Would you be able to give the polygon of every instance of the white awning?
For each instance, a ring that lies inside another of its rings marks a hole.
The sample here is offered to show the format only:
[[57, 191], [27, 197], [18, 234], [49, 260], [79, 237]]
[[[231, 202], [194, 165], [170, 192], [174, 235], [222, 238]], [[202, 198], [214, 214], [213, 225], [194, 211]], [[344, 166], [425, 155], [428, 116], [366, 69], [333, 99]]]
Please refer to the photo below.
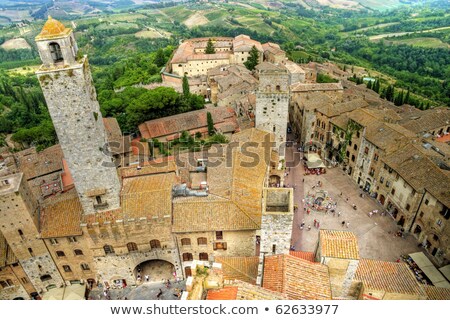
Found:
[[55, 288], [51, 289], [43, 295], [43, 300], [85, 300], [86, 285], [84, 284], [75, 284], [61, 288]]
[[308, 153], [306, 156], [307, 160], [306, 164], [309, 169], [321, 168], [325, 168], [326, 167], [319, 156], [317, 154], [313, 153]]
[[409, 255], [414, 261], [417, 265], [425, 274], [428, 278], [433, 284], [433, 285], [437, 287], [450, 288], [450, 284], [445, 278], [433, 264], [425, 255], [423, 252], [416, 252]]

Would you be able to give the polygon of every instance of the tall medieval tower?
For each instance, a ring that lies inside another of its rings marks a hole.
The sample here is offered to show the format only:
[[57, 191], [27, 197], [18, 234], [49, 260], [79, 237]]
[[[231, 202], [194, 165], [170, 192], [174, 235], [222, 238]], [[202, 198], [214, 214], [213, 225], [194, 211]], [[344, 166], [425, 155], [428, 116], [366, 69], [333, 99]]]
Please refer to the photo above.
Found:
[[275, 143], [281, 159], [285, 157], [285, 146], [289, 107], [289, 74], [287, 69], [282, 65], [278, 65], [266, 62], [263, 62], [256, 67], [258, 71], [259, 79], [259, 86], [256, 95], [255, 127], [268, 132], [272, 132], [275, 136]]
[[77, 57], [78, 50], [72, 30], [56, 20], [49, 17], [41, 32], [35, 39], [43, 65], [36, 73], [45, 97], [56, 132], [71, 173], [85, 214], [93, 213], [99, 210], [108, 210], [120, 207], [119, 193], [120, 185], [116, 170], [111, 157], [108, 153], [106, 134], [95, 91], [87, 57]]

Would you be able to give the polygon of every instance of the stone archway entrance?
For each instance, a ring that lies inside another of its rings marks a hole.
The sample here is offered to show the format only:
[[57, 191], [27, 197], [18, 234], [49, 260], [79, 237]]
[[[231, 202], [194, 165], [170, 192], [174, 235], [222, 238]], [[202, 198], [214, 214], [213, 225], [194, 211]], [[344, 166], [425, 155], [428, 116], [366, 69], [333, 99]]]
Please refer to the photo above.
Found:
[[[163, 281], [167, 281], [168, 278], [171, 281], [175, 280], [174, 276], [175, 270], [175, 266], [171, 263], [167, 261], [163, 260], [148, 260], [141, 263], [135, 267], [134, 272], [136, 279], [142, 283], [146, 282], [151, 283], [156, 283], [154, 282], [160, 283]], [[148, 280], [147, 282], [146, 276], [148, 276]]]

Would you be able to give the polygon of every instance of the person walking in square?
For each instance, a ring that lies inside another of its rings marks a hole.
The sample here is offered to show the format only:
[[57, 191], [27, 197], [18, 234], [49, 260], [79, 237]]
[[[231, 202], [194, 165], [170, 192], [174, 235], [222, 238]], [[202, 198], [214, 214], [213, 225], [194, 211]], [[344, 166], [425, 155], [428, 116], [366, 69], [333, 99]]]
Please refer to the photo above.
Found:
[[345, 221], [342, 221], [342, 227], [346, 226], [345, 225]]

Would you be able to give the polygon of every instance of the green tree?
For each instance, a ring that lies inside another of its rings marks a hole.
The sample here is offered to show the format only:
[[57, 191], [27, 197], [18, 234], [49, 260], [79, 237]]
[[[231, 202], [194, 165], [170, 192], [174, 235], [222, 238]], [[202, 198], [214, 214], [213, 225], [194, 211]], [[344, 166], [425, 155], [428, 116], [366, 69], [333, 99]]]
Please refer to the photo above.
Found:
[[409, 87], [405, 96], [404, 101], [403, 103], [406, 104], [410, 104], [410, 99], [411, 101], [410, 96], [410, 92]]
[[207, 112], [207, 120], [208, 134], [211, 136], [213, 136], [215, 132], [213, 119], [212, 116], [210, 112]]
[[208, 40], [205, 52], [207, 54], [213, 54], [215, 53], [215, 49], [212, 41], [210, 37], [209, 40]]
[[370, 79], [367, 84], [367, 88], [370, 89], [374, 88], [373, 87], [372, 82]]
[[186, 75], [184, 75], [182, 81], [182, 85], [183, 95], [186, 99], [187, 98], [190, 96], [190, 92], [188, 79]]
[[248, 70], [254, 70], [256, 66], [259, 62], [259, 52], [255, 46], [254, 45], [250, 51], [249, 56], [249, 57], [245, 63], [244, 64]]
[[157, 50], [154, 62], [158, 67], [161, 67], [165, 65], [166, 59], [164, 54], [164, 50], [161, 48]]

